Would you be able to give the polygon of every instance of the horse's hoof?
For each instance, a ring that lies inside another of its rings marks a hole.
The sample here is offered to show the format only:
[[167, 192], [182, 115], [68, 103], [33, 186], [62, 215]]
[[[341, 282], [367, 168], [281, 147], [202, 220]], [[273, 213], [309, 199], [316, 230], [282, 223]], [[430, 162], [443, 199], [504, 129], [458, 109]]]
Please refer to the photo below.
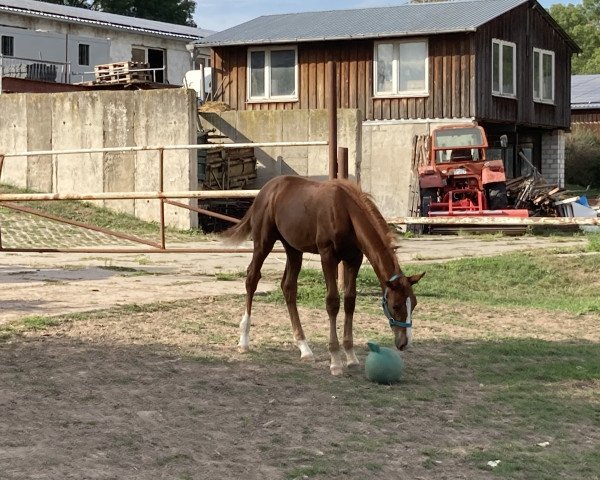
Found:
[[343, 368], [338, 366], [331, 366], [330, 369], [332, 375], [337, 376], [341, 376], [343, 373]]
[[301, 356], [300, 360], [303, 362], [313, 362], [315, 361], [315, 357], [314, 354], [310, 353], [310, 354], [301, 355]]
[[238, 352], [241, 353], [248, 353], [249, 351], [249, 347], [247, 346], [242, 345], [238, 345]]
[[355, 369], [360, 367], [360, 363], [357, 359], [356, 361], [348, 362], [347, 365], [348, 368]]

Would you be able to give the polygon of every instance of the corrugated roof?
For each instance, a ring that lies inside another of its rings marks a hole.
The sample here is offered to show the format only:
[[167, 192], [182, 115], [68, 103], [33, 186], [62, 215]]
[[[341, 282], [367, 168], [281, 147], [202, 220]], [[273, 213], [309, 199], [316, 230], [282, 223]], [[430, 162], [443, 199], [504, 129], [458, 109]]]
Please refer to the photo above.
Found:
[[324, 40], [421, 35], [456, 32], [473, 31], [482, 25], [529, 0], [472, 0], [462, 1], [423, 3], [383, 7], [263, 16], [207, 37], [197, 43], [209, 46], [218, 46], [297, 42]]
[[571, 77], [571, 109], [596, 109], [600, 108], [600, 75], [575, 75]]
[[83, 8], [71, 7], [31, 0], [0, 0], [0, 10], [30, 16], [52, 18], [56, 20], [75, 23], [92, 24], [120, 30], [126, 30], [162, 36], [179, 38], [192, 41], [197, 40], [213, 33], [212, 31], [186, 26], [144, 19], [88, 10]]

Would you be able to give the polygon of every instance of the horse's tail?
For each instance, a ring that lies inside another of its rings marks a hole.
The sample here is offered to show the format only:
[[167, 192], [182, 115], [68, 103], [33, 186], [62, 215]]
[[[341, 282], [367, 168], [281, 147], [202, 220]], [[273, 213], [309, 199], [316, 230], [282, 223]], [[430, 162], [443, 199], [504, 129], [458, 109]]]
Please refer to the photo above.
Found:
[[250, 235], [252, 227], [251, 223], [254, 207], [254, 203], [240, 221], [240, 222], [226, 230], [222, 235], [225, 244], [236, 245], [242, 242], [247, 239]]

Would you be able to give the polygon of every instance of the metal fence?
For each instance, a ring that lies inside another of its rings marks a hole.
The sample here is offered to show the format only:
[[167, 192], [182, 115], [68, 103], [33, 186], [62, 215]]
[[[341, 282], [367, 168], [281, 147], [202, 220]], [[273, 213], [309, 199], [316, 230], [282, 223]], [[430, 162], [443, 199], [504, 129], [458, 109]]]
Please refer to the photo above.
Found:
[[8, 77], [49, 82], [69, 83], [70, 77], [70, 63], [58, 62], [0, 55], [0, 93], [2, 90], [2, 77]]

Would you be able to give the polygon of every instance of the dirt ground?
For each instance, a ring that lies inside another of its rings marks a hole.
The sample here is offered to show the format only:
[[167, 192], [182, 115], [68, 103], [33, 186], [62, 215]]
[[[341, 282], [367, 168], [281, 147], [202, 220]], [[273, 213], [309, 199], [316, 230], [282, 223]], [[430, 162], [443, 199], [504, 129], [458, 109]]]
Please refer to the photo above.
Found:
[[[462, 410], [481, 401], [482, 387], [463, 364], [447, 365], [447, 350], [455, 341], [476, 342], [483, 328], [488, 334], [495, 329], [494, 312], [482, 312], [474, 323], [471, 311], [455, 312], [462, 320], [457, 329], [442, 332], [426, 317], [439, 315], [435, 306], [420, 306], [423, 324], [416, 348], [406, 354], [407, 380], [401, 387], [377, 386], [364, 381], [362, 370], [352, 371], [340, 379], [329, 376], [326, 331], [321, 310], [301, 309], [301, 316], [318, 361], [301, 365], [291, 335], [285, 307], [260, 303], [256, 308], [252, 333], [253, 352], [243, 356], [236, 351], [239, 318], [243, 308], [236, 295], [243, 293], [243, 279], [219, 280], [218, 274], [245, 270], [249, 254], [199, 256], [195, 254], [145, 255], [3, 254], [0, 323], [27, 316], [89, 311], [136, 303], [140, 308], [93, 315], [0, 343], [0, 479], [193, 479], [374, 478], [450, 479], [494, 478], [491, 472], [471, 467], [464, 458], [494, 441], [494, 433], [454, 423]], [[399, 254], [401, 263], [500, 253], [504, 251], [560, 247], [582, 242], [574, 238], [564, 241], [528, 237], [484, 242], [473, 238], [415, 239], [403, 241]], [[541, 318], [539, 312], [518, 310], [504, 316], [501, 329], [537, 325], [539, 338], [557, 339], [556, 324], [570, 326], [557, 337], [600, 340], [585, 327], [589, 319], [565, 314], [552, 314], [552, 318]], [[382, 316], [360, 315], [355, 333], [357, 346], [373, 335], [390, 336]], [[283, 255], [271, 255], [264, 270], [283, 271]], [[142, 304], [173, 300], [182, 301], [165, 309], [144, 308]], [[433, 398], [427, 398], [436, 382], [443, 385]], [[447, 383], [450, 375], [462, 378], [459, 384]], [[318, 268], [318, 260], [309, 257], [305, 263]], [[361, 349], [358, 356], [363, 363], [367, 352]], [[274, 288], [273, 283], [264, 282], [262, 289]], [[435, 451], [450, 452], [437, 458]]]
[[[227, 295], [244, 293], [243, 277], [233, 281], [218, 281], [219, 275], [244, 272], [252, 255], [245, 253], [223, 254], [111, 254], [39, 253], [0, 253], [0, 284], [4, 286], [0, 291], [0, 324], [30, 315], [53, 315], [110, 308], [120, 305], [152, 303], [161, 300], [173, 300], [193, 298], [203, 295]], [[425, 237], [401, 240], [398, 254], [401, 266], [407, 263], [497, 254], [512, 251], [568, 246], [580, 244], [586, 241], [577, 237], [555, 238], [531, 237], [509, 237], [491, 240], [474, 237]], [[266, 260], [263, 271], [282, 272], [285, 264], [285, 254], [272, 253]], [[320, 269], [318, 256], [305, 255], [304, 266]], [[263, 279], [259, 284], [259, 293], [278, 286]], [[200, 247], [213, 248], [221, 246], [217, 241], [195, 245]], [[241, 247], [252, 246], [249, 242]]]

